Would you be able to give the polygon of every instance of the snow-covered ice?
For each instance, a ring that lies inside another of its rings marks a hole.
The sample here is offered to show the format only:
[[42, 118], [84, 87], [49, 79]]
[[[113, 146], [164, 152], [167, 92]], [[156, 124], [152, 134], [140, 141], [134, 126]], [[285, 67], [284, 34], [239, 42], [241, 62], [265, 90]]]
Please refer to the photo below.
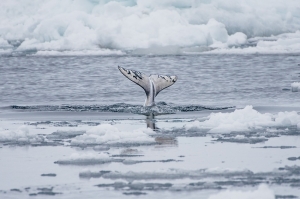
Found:
[[[34, 4], [27, 1], [1, 1], [0, 6], [2, 11], [0, 15], [0, 48], [13, 48], [17, 52], [38, 52], [37, 55], [56, 55], [58, 51], [64, 54], [81, 54], [78, 50], [93, 55], [121, 54], [130, 52], [139, 53], [148, 53], [147, 49], [155, 47], [164, 52], [165, 47], [179, 48], [179, 51], [172, 51], [172, 54], [180, 54], [193, 51], [197, 53], [200, 47], [207, 47], [221, 49], [233, 49], [229, 51], [214, 51], [214, 53], [237, 53], [241, 52], [252, 53], [264, 53], [268, 50], [275, 53], [294, 53], [299, 52], [299, 34], [300, 22], [298, 1], [292, 0], [279, 0], [275, 2], [270, 0], [260, 1], [244, 1], [232, 0], [224, 2], [220, 0], [200, 1], [189, 0], [185, 1], [164, 0], [147, 2], [138, 0], [110, 1], [73, 1], [69, 0], [62, 2], [58, 0], [49, 1], [43, 0], [37, 0]], [[277, 38], [272, 35], [284, 34], [286, 38], [278, 38], [274, 41], [259, 41], [255, 47], [243, 48], [249, 44], [247, 38], [262, 37]], [[170, 54], [171, 50], [164, 53]]]
[[114, 162], [114, 159], [110, 158], [109, 155], [108, 155], [104, 153], [95, 153], [89, 152], [87, 153], [75, 153], [71, 154], [69, 158], [62, 159], [55, 162], [56, 164], [65, 165], [92, 165], [109, 163]]
[[269, 127], [287, 127], [296, 126], [300, 124], [300, 115], [296, 111], [288, 112], [280, 112], [276, 114], [264, 113], [260, 113], [251, 106], [247, 106], [242, 109], [238, 109], [233, 112], [229, 113], [211, 113], [206, 120], [202, 121], [195, 120], [194, 122], [185, 125], [185, 129], [189, 130], [194, 129], [207, 129], [209, 133], [229, 133], [234, 131], [237, 132], [250, 131], [256, 129], [263, 129]]
[[86, 131], [86, 133], [82, 135], [76, 137], [72, 140], [71, 144], [75, 145], [94, 144], [107, 144], [128, 143], [153, 143], [154, 139], [148, 135], [150, 135], [156, 134], [155, 133], [152, 129], [148, 128], [139, 129], [132, 131], [123, 131], [114, 126], [110, 124], [101, 124]]
[[300, 82], [295, 82], [291, 84], [292, 92], [296, 92], [300, 91]]
[[31, 143], [43, 141], [45, 139], [41, 136], [30, 133], [28, 127], [24, 125], [23, 125], [14, 130], [9, 130], [1, 129], [0, 127], [0, 142], [4, 142], [23, 143]]

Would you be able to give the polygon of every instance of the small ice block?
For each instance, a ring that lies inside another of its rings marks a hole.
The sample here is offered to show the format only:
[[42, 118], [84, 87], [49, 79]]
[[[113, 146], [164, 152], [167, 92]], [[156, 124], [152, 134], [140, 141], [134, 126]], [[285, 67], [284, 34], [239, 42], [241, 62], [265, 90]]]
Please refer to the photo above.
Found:
[[292, 92], [296, 92], [300, 91], [300, 82], [295, 82], [291, 84]]

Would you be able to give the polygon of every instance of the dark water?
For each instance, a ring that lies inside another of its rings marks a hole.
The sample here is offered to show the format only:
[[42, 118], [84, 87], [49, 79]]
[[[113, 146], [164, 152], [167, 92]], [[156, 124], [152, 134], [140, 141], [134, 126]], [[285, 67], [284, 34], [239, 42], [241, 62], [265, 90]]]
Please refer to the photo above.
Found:
[[137, 70], [147, 74], [178, 75], [178, 81], [172, 86], [163, 91], [157, 96], [156, 101], [162, 101], [179, 105], [189, 105], [193, 104], [207, 106], [214, 106], [218, 107], [252, 105], [281, 105], [298, 106], [300, 92], [291, 92], [290, 88], [291, 82], [300, 81], [300, 56], [294, 55], [198, 55], [190, 56], [109, 56], [43, 57], [24, 56], [16, 57], [0, 57], [0, 106], [17, 105], [60, 105], [64, 104], [89, 105], [93, 104], [102, 105], [109, 105], [120, 103], [143, 105], [145, 98], [144, 90], [137, 86], [123, 76], [117, 69], [118, 65], [131, 69]]
[[141, 105], [135, 105], [120, 103], [109, 105], [52, 105], [22, 106], [14, 105], [7, 107], [1, 108], [6, 110], [10, 109], [14, 110], [31, 111], [47, 111], [47, 112], [51, 111], [55, 112], [56, 111], [63, 112], [61, 111], [76, 112], [105, 112], [126, 113], [130, 113], [147, 115], [151, 115], [172, 114], [180, 112], [188, 112], [208, 110], [222, 110], [231, 108], [235, 107], [214, 107], [194, 105], [181, 105], [167, 104], [164, 102], [157, 102], [155, 106], [149, 107], [145, 107]]

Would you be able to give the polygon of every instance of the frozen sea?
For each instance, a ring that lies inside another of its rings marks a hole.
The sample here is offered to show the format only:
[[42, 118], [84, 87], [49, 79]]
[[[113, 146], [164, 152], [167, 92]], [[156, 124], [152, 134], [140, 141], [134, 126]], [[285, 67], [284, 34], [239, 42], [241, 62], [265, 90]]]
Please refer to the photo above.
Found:
[[[272, 199], [300, 197], [300, 108], [299, 104], [300, 92], [292, 92], [291, 83], [300, 81], [300, 54], [199, 54], [197, 55], [122, 55], [100, 56], [17, 56], [5, 55], [0, 58], [0, 198], [91, 198], [201, 198], [205, 199], [234, 198], [261, 198]], [[161, 92], [156, 99], [157, 107], [147, 108], [142, 107], [145, 98], [144, 91], [124, 77], [117, 69], [117, 65], [149, 74], [178, 75], [178, 81], [172, 86]]]

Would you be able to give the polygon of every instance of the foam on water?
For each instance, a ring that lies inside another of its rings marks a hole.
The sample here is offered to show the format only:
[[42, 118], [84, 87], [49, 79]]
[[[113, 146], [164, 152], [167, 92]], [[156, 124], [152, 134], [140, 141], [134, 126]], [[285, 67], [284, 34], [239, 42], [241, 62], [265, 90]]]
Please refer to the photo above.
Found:
[[[157, 54], [155, 53], [179, 54], [184, 53], [187, 47], [189, 51], [199, 52], [199, 46], [215, 48], [228, 48], [233, 46], [238, 47], [247, 45], [247, 37], [268, 36], [297, 31], [300, 27], [299, 6], [297, 1], [291, 0], [279, 0], [275, 2], [270, 0], [260, 1], [246, 1], [232, 0], [224, 2], [220, 0], [183, 1], [167, 0], [146, 2], [138, 0], [106, 1], [73, 1], [69, 0], [62, 2], [58, 0], [49, 1], [39, 0], [33, 4], [23, 1], [12, 0], [8, 2], [3, 0], [0, 5], [3, 11], [0, 15], [0, 49], [7, 48], [13, 49], [10, 54], [21, 52], [34, 53], [41, 55], [101, 54], [105, 55], [109, 54], [136, 53]], [[292, 45], [288, 46], [284, 44], [286, 50], [293, 52], [299, 50], [299, 39], [295, 39]], [[271, 50], [277, 46], [281, 47], [284, 42], [278, 41], [278, 43], [269, 44], [265, 42], [259, 44]], [[162, 49], [155, 51], [144, 51], [151, 48]], [[165, 51], [166, 47], [172, 47], [173, 51]]]
[[264, 129], [268, 127], [284, 127], [299, 126], [300, 122], [300, 115], [296, 111], [286, 112], [280, 112], [276, 114], [264, 113], [264, 114], [257, 112], [259, 111], [254, 110], [252, 106], [247, 106], [243, 109], [238, 109], [233, 112], [229, 113], [211, 113], [206, 120], [202, 121], [197, 120], [192, 123], [185, 125], [185, 129], [189, 130], [194, 129], [209, 129], [208, 133], [219, 133], [242, 132], [248, 132], [252, 130], [257, 130]]

